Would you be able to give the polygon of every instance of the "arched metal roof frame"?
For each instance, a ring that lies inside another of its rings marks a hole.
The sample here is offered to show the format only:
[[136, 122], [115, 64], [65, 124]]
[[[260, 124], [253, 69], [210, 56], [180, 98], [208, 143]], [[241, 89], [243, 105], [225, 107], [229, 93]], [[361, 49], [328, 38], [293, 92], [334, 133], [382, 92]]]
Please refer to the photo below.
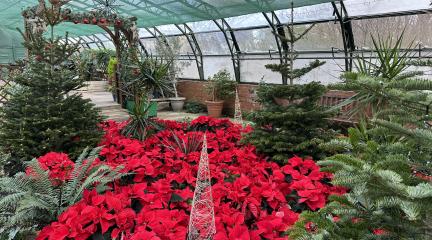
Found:
[[[171, 24], [181, 30], [181, 34], [165, 34], [159, 30], [159, 26], [144, 28], [151, 34], [151, 38], [159, 38], [165, 41], [168, 47], [167, 37], [176, 36], [185, 36], [192, 50], [193, 59], [196, 63], [200, 79], [204, 81], [204, 66], [203, 57], [206, 55], [201, 52], [203, 48], [196, 39], [196, 34], [220, 32], [224, 35], [225, 41], [229, 48], [236, 80], [240, 81], [241, 77], [241, 73], [240, 69], [242, 60], [250, 60], [245, 56], [252, 55], [270, 55], [270, 59], [275, 59], [272, 52], [250, 54], [242, 50], [237, 41], [236, 32], [247, 30], [270, 28], [274, 32], [282, 33], [280, 28], [286, 23], [281, 23], [275, 11], [259, 11], [269, 7], [267, 1], [244, 0], [254, 6], [257, 12], [261, 12], [267, 21], [268, 25], [255, 26], [236, 28], [232, 27], [224, 18], [216, 18], [221, 15], [216, 7], [201, 0], [188, 1], [190, 0], [177, 0], [175, 1], [191, 9], [200, 9], [200, 18], [209, 19], [217, 25], [218, 29], [214, 30], [194, 32], [189, 23]], [[364, 19], [432, 13], [432, 9], [423, 9], [404, 11], [382, 13], [378, 14], [350, 16], [343, 1], [324, 1], [321, 2], [331, 4], [334, 10], [333, 14], [333, 18], [320, 19], [316, 19], [309, 21], [299, 21], [293, 24], [298, 25], [328, 22], [334, 22], [339, 24], [342, 32], [343, 49], [345, 64], [345, 70], [352, 70], [352, 64], [353, 54], [356, 50], [352, 26], [350, 21]], [[172, 17], [177, 17], [176, 13], [153, 1], [142, 1], [136, 6], [140, 11], [144, 11], [157, 17], [161, 14], [171, 13]], [[91, 41], [86, 40], [81, 37], [76, 37], [80, 41], [84, 48], [91, 48], [90, 44], [95, 43], [98, 48], [106, 48], [102, 40], [95, 35]], [[282, 61], [283, 53], [289, 50], [275, 36], [275, 41], [277, 48], [276, 53], [280, 61]], [[73, 2], [69, 3], [76, 9], [86, 11], [93, 6], [88, 2]], [[133, 6], [133, 1], [127, 0], [119, 0], [128, 5]], [[140, 43], [141, 48], [144, 53], [149, 54], [141, 40]], [[328, 51], [307, 51], [310, 53], [328, 53]], [[120, 7], [120, 11], [130, 11], [130, 9]], [[150, 37], [143, 37], [140, 40], [146, 39]], [[283, 85], [287, 81], [282, 80]], [[145, 7], [141, 4], [145, 2]], [[105, 35], [109, 40], [109, 36]], [[332, 49], [332, 53], [336, 52]]]
[[[156, 27], [149, 28], [145, 28], [151, 35], [151, 37], [142, 37], [141, 40], [152, 38], [161, 38], [168, 45], [167, 37], [181, 36], [185, 36], [192, 50], [194, 56], [192, 60], [196, 62], [200, 80], [204, 80], [204, 66], [202, 48], [196, 40], [195, 35], [200, 34], [222, 32], [225, 40], [229, 48], [236, 81], [240, 82], [241, 76], [240, 68], [243, 57], [249, 54], [241, 49], [237, 41], [236, 32], [240, 31], [270, 28], [273, 32], [283, 33], [283, 26], [287, 24], [281, 22], [274, 10], [269, 12], [262, 12], [268, 23], [268, 25], [234, 28], [223, 18], [212, 20], [217, 26], [219, 30], [212, 30], [195, 32], [189, 27], [188, 23], [182, 24], [174, 24], [181, 32], [181, 34], [165, 34]], [[356, 49], [353, 31], [351, 21], [363, 19], [387, 17], [431, 13], [432, 9], [426, 9], [413, 11], [395, 12], [377, 15], [349, 16], [345, 5], [343, 1], [332, 1], [331, 3], [334, 10], [333, 14], [334, 18], [309, 21], [301, 21], [293, 23], [296, 25], [301, 25], [317, 23], [332, 22], [339, 23], [342, 33], [343, 51], [346, 71], [352, 70], [353, 64], [353, 55]], [[289, 51], [288, 46], [284, 46], [276, 35], [275, 40], [277, 48], [278, 59], [282, 63], [284, 52]], [[308, 53], [326, 53], [329, 51], [308, 51]], [[335, 49], [330, 50], [333, 53], [341, 52]], [[287, 84], [286, 79], [282, 79], [282, 84]], [[209, 7], [209, 10], [216, 12], [214, 8]], [[270, 53], [260, 53], [262, 54], [273, 55]], [[140, 45], [144, 50], [144, 44]], [[275, 59], [271, 55], [269, 59]], [[254, 56], [259, 53], [253, 53]], [[328, 59], [334, 59], [333, 56]]]

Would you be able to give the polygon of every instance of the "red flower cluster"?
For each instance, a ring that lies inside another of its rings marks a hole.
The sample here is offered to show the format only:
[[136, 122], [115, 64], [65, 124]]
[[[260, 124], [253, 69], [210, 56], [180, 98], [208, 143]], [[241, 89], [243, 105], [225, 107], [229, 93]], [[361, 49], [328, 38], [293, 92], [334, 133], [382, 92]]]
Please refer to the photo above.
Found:
[[[69, 176], [74, 167], [74, 162], [70, 160], [67, 154], [62, 153], [50, 152], [45, 155], [38, 158], [39, 165], [43, 170], [48, 171], [49, 177], [53, 182], [55, 184], [59, 184], [69, 178]], [[33, 174], [32, 168], [27, 168], [25, 172], [29, 175]]]
[[303, 210], [315, 210], [324, 206], [328, 195], [344, 191], [328, 184], [330, 174], [320, 172], [318, 167], [311, 159], [292, 158], [286, 166], [280, 167], [275, 163], [265, 161], [263, 157], [256, 154], [254, 146], [240, 144], [241, 135], [251, 129], [243, 129], [227, 120], [219, 120], [206, 117], [200, 117], [189, 124], [170, 121], [159, 121], [166, 128], [143, 142], [123, 137], [119, 132], [125, 123], [105, 122], [104, 127], [106, 133], [101, 144], [105, 146], [100, 155], [106, 163], [113, 167], [124, 165], [124, 170], [134, 174], [115, 184], [113, 190], [100, 195], [94, 192], [87, 192], [82, 200], [68, 209], [60, 215], [58, 220], [42, 230], [37, 239], [86, 239], [91, 236], [109, 234], [114, 238], [137, 240], [142, 239], [186, 239], [187, 229], [201, 148], [190, 147], [189, 151], [179, 147], [178, 141], [190, 142], [192, 138], [201, 139], [205, 131], [207, 136], [217, 232], [214, 240], [286, 239], [284, 232], [297, 221], [299, 213]]

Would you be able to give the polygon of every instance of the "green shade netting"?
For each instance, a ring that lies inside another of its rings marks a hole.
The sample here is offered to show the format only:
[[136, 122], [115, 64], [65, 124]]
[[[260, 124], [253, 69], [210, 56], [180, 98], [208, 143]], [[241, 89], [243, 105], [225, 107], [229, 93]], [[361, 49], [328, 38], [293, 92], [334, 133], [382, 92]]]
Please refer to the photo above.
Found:
[[[138, 27], [149, 27], [167, 24], [175, 24], [199, 21], [225, 18], [260, 12], [267, 12], [277, 10], [290, 8], [293, 3], [293, 7], [298, 7], [330, 2], [332, 0], [225, 0], [118, 0], [116, 1], [108, 0], [114, 2], [117, 13], [124, 16], [134, 16], [138, 18]], [[0, 27], [5, 33], [7, 29], [15, 31], [17, 27], [22, 28], [23, 24], [23, 19], [21, 15], [22, 10], [28, 7], [38, 5], [38, 0], [0, 0]], [[99, 28], [94, 26], [84, 25], [63, 24], [57, 28], [57, 34], [62, 35], [66, 30], [73, 36], [88, 35], [104, 31]], [[66, 6], [77, 12], [82, 12], [89, 11], [95, 8], [95, 1], [91, 0], [72, 0]], [[3, 44], [3, 37], [0, 41]]]

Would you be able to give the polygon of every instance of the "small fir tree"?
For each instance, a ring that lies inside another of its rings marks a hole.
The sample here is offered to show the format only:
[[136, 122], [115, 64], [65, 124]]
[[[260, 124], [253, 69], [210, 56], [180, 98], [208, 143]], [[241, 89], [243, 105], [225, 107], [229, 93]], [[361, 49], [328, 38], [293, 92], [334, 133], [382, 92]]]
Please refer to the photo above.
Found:
[[44, 38], [41, 32], [27, 32], [24, 45], [28, 50], [29, 56], [26, 69], [12, 80], [17, 86], [18, 90], [11, 94], [10, 98], [0, 109], [0, 148], [2, 152], [8, 153], [12, 156], [4, 168], [7, 173], [12, 174], [22, 170], [23, 162], [51, 151], [66, 152], [75, 157], [87, 146], [93, 146], [97, 143], [101, 135], [97, 125], [102, 120], [94, 106], [89, 100], [84, 100], [79, 94], [71, 92], [85, 86], [83, 79], [79, 78], [73, 62], [68, 60], [79, 48], [78, 44], [72, 44], [68, 39], [67, 35], [63, 40], [54, 37], [54, 26], [60, 22], [56, 17], [55, 5], [45, 9], [43, 13], [51, 27], [51, 38]]
[[[259, 101], [263, 105], [263, 109], [250, 114], [250, 120], [256, 124], [253, 132], [246, 136], [246, 141], [256, 146], [258, 152], [268, 155], [275, 162], [283, 163], [291, 157], [295, 155], [302, 156], [311, 156], [315, 159], [319, 159], [323, 156], [323, 152], [317, 148], [319, 144], [331, 139], [333, 136], [333, 131], [326, 130], [327, 124], [326, 118], [331, 116], [324, 109], [318, 106], [318, 102], [325, 89], [321, 84], [315, 82], [305, 85], [291, 85], [277, 86], [261, 85], [258, 90]], [[279, 105], [276, 99], [283, 99], [289, 104], [283, 105]]]

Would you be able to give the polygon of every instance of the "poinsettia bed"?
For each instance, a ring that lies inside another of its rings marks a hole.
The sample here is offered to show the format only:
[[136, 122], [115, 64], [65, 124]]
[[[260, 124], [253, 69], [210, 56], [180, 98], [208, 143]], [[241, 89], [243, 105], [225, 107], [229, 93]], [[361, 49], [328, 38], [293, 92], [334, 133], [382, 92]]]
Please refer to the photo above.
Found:
[[[201, 140], [205, 132], [207, 138], [215, 213], [216, 231], [215, 240], [233, 239], [287, 239], [286, 232], [298, 219], [299, 213], [305, 210], [316, 210], [324, 206], [329, 195], [343, 193], [344, 189], [328, 184], [332, 174], [322, 172], [312, 159], [291, 158], [285, 166], [280, 166], [257, 154], [254, 147], [241, 143], [242, 134], [252, 131], [250, 127], [243, 128], [226, 120], [199, 117], [190, 123], [157, 120], [165, 129], [155, 133], [144, 141], [140, 141], [124, 137], [119, 131], [126, 123], [106, 122], [102, 125], [106, 134], [100, 144], [103, 148], [100, 154], [100, 161], [114, 168], [122, 164], [124, 172], [130, 173], [112, 185], [112, 189], [100, 195], [95, 190], [85, 192], [83, 199], [63, 212], [56, 221], [45, 227], [38, 235], [38, 240], [85, 239], [154, 239], [186, 239], [190, 211], [201, 148]], [[51, 177], [56, 181], [64, 181], [70, 172], [72, 162], [63, 155], [52, 155], [39, 158], [39, 162], [43, 168], [52, 172]]]

